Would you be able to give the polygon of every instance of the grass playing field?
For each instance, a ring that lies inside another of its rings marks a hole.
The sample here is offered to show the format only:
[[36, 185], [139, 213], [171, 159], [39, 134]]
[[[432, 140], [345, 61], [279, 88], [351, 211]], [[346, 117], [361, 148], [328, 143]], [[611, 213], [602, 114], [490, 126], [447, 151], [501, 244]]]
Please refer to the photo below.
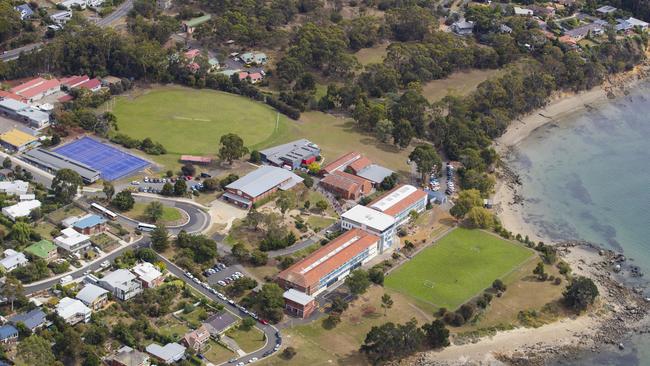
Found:
[[504, 276], [534, 255], [533, 251], [480, 230], [471, 230], [458, 228], [444, 237], [437, 243], [421, 252], [408, 262], [390, 274], [385, 281], [385, 286], [413, 297], [418, 300], [440, 307], [455, 309], [467, 300], [491, 285], [494, 280]]
[[266, 105], [241, 96], [209, 90], [198, 90], [180, 87], [161, 87], [149, 90], [134, 98], [117, 98], [112, 109], [117, 118], [119, 131], [135, 138], [142, 139], [148, 137], [163, 144], [168, 151], [167, 156], [151, 157], [165, 165], [178, 159], [180, 154], [215, 155], [218, 149], [220, 137], [227, 133], [234, 133], [242, 137], [246, 146], [252, 148], [267, 146], [287, 132], [287, 117], [278, 113]]

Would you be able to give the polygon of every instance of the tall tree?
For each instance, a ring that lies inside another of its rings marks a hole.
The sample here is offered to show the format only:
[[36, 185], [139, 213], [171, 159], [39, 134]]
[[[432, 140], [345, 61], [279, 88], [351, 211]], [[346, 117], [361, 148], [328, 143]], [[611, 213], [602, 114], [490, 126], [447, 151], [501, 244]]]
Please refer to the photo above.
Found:
[[55, 365], [56, 359], [51, 349], [50, 341], [37, 335], [31, 335], [18, 344], [15, 362], [17, 366], [48, 365]]
[[135, 201], [130, 191], [124, 190], [117, 194], [111, 202], [112, 205], [122, 211], [127, 211], [133, 208]]
[[584, 310], [594, 302], [599, 293], [598, 289], [594, 282], [589, 278], [581, 276], [574, 278], [563, 293], [565, 304], [578, 313]]
[[153, 249], [159, 252], [165, 251], [169, 246], [169, 234], [167, 230], [164, 226], [159, 224], [151, 233], [151, 240]]
[[112, 201], [111, 200], [115, 194], [115, 189], [112, 183], [108, 182], [109, 181], [104, 181], [103, 184], [103, 192], [105, 195], [107, 200], [110, 201]]
[[383, 309], [384, 307], [384, 316], [386, 316], [387, 310], [391, 308], [393, 306], [394, 302], [389, 294], [385, 293], [384, 293], [381, 299], [381, 305]]
[[173, 191], [174, 189], [174, 194], [177, 196], [184, 196], [187, 192], [187, 185], [185, 181], [181, 179], [178, 179], [174, 184]]
[[441, 168], [442, 162], [438, 154], [433, 146], [429, 145], [419, 145], [413, 150], [409, 156], [410, 160], [416, 163], [418, 172], [421, 174], [421, 179], [423, 184], [427, 185], [429, 175], [433, 172], [435, 167]]
[[367, 290], [371, 283], [369, 277], [368, 272], [362, 269], [358, 269], [353, 271], [346, 277], [345, 282], [346, 286], [349, 288], [351, 293], [355, 295], [363, 294]]
[[467, 190], [460, 191], [458, 197], [455, 202], [455, 205], [451, 208], [450, 213], [458, 219], [462, 218], [468, 213], [470, 209], [474, 207], [478, 207], [482, 206], [483, 202], [479, 191], [475, 189], [469, 189]]
[[425, 337], [426, 341], [430, 347], [434, 348], [439, 348], [448, 346], [450, 344], [449, 339], [449, 331], [445, 325], [442, 321], [438, 319], [429, 324], [424, 324], [422, 328], [425, 333]]
[[13, 313], [14, 307], [14, 301], [19, 297], [23, 295], [24, 290], [22, 284], [18, 279], [13, 276], [6, 276], [5, 283], [2, 289], [2, 295], [6, 298], [10, 300], [11, 304], [11, 309]]
[[360, 349], [361, 353], [365, 354], [368, 359], [371, 363], [376, 365], [385, 363], [392, 360], [402, 359], [422, 349], [425, 337], [422, 329], [416, 326], [416, 319], [412, 320], [402, 325], [396, 325], [391, 322], [378, 326], [373, 326], [367, 335]]
[[70, 169], [59, 169], [57, 172], [52, 182], [51, 188], [55, 196], [61, 203], [66, 204], [71, 203], [78, 191], [78, 189], [84, 182], [78, 173]]
[[25, 244], [29, 242], [31, 233], [32, 231], [31, 227], [28, 223], [22, 222], [17, 222], [11, 226], [11, 238], [17, 241], [22, 244]]
[[158, 201], [151, 201], [146, 207], [144, 212], [147, 219], [154, 223], [155, 223], [162, 218], [163, 214], [164, 207], [162, 203]]
[[231, 165], [233, 161], [242, 157], [248, 153], [248, 149], [244, 146], [244, 142], [242, 138], [234, 133], [229, 133], [220, 137], [220, 143], [219, 156], [222, 160], [226, 160]]

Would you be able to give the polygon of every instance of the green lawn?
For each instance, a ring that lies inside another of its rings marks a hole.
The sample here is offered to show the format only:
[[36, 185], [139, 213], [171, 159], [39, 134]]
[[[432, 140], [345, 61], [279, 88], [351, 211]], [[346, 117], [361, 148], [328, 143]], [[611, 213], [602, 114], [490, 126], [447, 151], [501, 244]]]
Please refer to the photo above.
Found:
[[230, 359], [236, 356], [234, 353], [225, 347], [218, 343], [213, 340], [209, 340], [209, 347], [203, 354], [206, 359], [212, 363], [216, 365], [226, 362]]
[[323, 229], [329, 226], [335, 222], [336, 220], [331, 218], [311, 215], [306, 220], [309, 226], [315, 230], [318, 229]]
[[159, 333], [165, 336], [169, 336], [177, 340], [184, 336], [189, 330], [187, 326], [183, 324], [173, 317], [170, 316], [163, 319], [157, 320], [155, 323]]
[[168, 151], [166, 155], [150, 157], [160, 163], [167, 165], [175, 163], [181, 154], [216, 155], [220, 137], [227, 133], [234, 133], [242, 137], [247, 147], [252, 148], [271, 145], [277, 139], [287, 132], [287, 117], [278, 113], [264, 104], [241, 96], [209, 90], [198, 90], [180, 87], [161, 87], [145, 91], [142, 95], [132, 98], [122, 97], [116, 99], [112, 112], [117, 116], [119, 131], [135, 138], [141, 139], [148, 137], [163, 144]]
[[407, 263], [389, 275], [385, 281], [385, 286], [413, 297], [418, 300], [449, 309], [455, 309], [482, 290], [490, 286], [493, 280], [504, 276], [535, 254], [531, 250], [480, 230], [456, 229], [432, 246], [422, 251]]
[[250, 330], [246, 331], [241, 330], [236, 327], [227, 332], [227, 336], [235, 340], [241, 349], [248, 353], [252, 352], [260, 348], [264, 345], [265, 341], [265, 337], [263, 333], [256, 328], [251, 328]]
[[[163, 205], [163, 215], [159, 222], [165, 224], [174, 223], [180, 221], [182, 218], [182, 214], [177, 208], [169, 206]], [[148, 222], [148, 221], [144, 214], [147, 204], [142, 202], [136, 202], [131, 210], [129, 210], [123, 214], [131, 218], [139, 221]]]

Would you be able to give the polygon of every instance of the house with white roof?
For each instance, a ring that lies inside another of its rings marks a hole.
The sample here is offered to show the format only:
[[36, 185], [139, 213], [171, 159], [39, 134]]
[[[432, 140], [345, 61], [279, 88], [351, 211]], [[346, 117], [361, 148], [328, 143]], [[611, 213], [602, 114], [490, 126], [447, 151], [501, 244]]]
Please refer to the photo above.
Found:
[[428, 197], [426, 192], [411, 185], [405, 184], [393, 189], [369, 204], [368, 207], [392, 216], [395, 218], [396, 226], [400, 226], [408, 221], [412, 211], [419, 213], [425, 211]]
[[533, 14], [533, 10], [524, 8], [516, 7], [515, 5], [514, 10], [514, 14], [518, 16], [532, 16]]
[[70, 253], [76, 253], [80, 251], [85, 249], [90, 246], [90, 239], [88, 235], [82, 234], [78, 232], [74, 229], [69, 227], [61, 231], [61, 235], [55, 238], [53, 242], [60, 248]]
[[85, 305], [79, 300], [65, 297], [57, 304], [56, 309], [56, 313], [62, 318], [70, 325], [74, 325], [81, 322], [85, 322], [86, 323], [90, 321], [92, 310]]
[[186, 347], [183, 346], [177, 343], [169, 343], [164, 346], [161, 346], [155, 343], [153, 343], [146, 347], [146, 352], [152, 356], [159, 361], [165, 364], [171, 364], [175, 362], [179, 361], [184, 358], [185, 354]]
[[106, 275], [98, 281], [98, 285], [111, 292], [118, 299], [125, 301], [130, 299], [143, 291], [142, 285], [135, 275], [126, 269], [118, 269]]
[[395, 218], [389, 215], [371, 208], [361, 205], [357, 205], [352, 208], [341, 215], [341, 227], [346, 230], [357, 228], [380, 237], [378, 250], [382, 253], [386, 249], [392, 246], [394, 240], [396, 224]]
[[12, 181], [0, 181], [0, 192], [6, 193], [8, 195], [15, 195], [19, 196], [27, 193], [29, 187], [29, 183], [21, 180], [16, 180]]
[[152, 264], [148, 262], [142, 262], [133, 267], [132, 271], [137, 277], [141, 281], [143, 288], [152, 288], [156, 287], [162, 283], [164, 279], [163, 274], [159, 271], [157, 267]]
[[83, 289], [79, 291], [75, 297], [82, 302], [87, 306], [93, 310], [98, 310], [102, 308], [108, 300], [108, 296], [107, 298], [108, 291], [100, 287], [93, 284], [87, 284]]
[[32, 210], [36, 209], [41, 207], [41, 202], [37, 200], [32, 200], [28, 201], [22, 201], [17, 203], [13, 205], [2, 208], [2, 213], [7, 217], [13, 221], [16, 221], [16, 219], [29, 216]]
[[0, 265], [7, 273], [17, 268], [25, 265], [29, 262], [25, 255], [12, 249], [6, 249], [4, 252], [4, 258], [0, 261]]

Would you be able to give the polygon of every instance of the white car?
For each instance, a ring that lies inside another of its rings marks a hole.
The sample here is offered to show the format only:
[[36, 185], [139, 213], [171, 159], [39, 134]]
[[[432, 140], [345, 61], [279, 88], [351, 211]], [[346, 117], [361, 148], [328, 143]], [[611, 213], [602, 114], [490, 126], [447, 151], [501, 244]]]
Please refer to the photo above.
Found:
[[107, 260], [105, 261], [104, 261], [99, 265], [103, 268], [105, 268], [110, 266], [110, 262]]
[[198, 284], [199, 282], [200, 284], [200, 280], [197, 278], [192, 278], [193, 281]]
[[227, 284], [223, 281], [221, 280], [217, 282], [219, 285], [225, 287], [226, 285]]
[[256, 362], [258, 359], [257, 357], [254, 357], [250, 359], [249, 362], [250, 363]]

